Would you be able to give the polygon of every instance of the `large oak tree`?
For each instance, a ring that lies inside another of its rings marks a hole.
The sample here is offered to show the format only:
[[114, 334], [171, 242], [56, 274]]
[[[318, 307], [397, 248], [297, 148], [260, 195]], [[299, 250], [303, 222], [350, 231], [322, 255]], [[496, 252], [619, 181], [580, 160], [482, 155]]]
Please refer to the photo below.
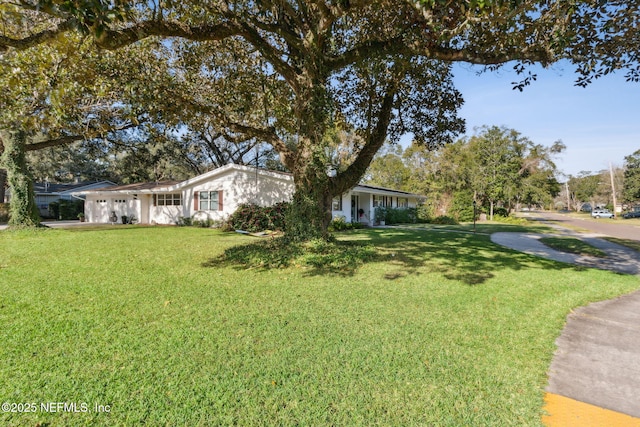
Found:
[[[451, 83], [450, 64], [455, 61], [487, 65], [490, 69], [513, 60], [523, 75], [522, 86], [533, 78], [524, 67], [533, 62], [547, 65], [565, 58], [575, 63], [579, 84], [588, 84], [592, 79], [619, 69], [625, 69], [629, 80], [639, 80], [638, 56], [640, 36], [637, 30], [639, 6], [636, 1], [556, 0], [520, 0], [512, 1], [382, 0], [374, 1], [340, 0], [181, 1], [23, 0], [0, 10], [6, 22], [20, 20], [22, 30], [0, 34], [0, 50], [23, 50], [75, 31], [93, 35], [100, 48], [115, 50], [151, 37], [165, 38], [167, 45], [179, 38], [218, 53], [220, 63], [212, 64], [208, 74], [223, 82], [228, 71], [236, 70], [258, 78], [244, 79], [242, 96], [198, 100], [209, 104], [210, 115], [230, 133], [265, 141], [277, 150], [283, 163], [293, 172], [296, 189], [287, 233], [304, 238], [326, 234], [332, 197], [356, 184], [385, 140], [410, 131], [419, 142], [433, 147], [447, 142], [464, 127], [454, 113], [462, 100]], [[354, 134], [352, 162], [339, 170], [328, 170], [331, 145], [329, 135], [338, 127]], [[262, 117], [251, 106], [266, 105], [269, 113]]]

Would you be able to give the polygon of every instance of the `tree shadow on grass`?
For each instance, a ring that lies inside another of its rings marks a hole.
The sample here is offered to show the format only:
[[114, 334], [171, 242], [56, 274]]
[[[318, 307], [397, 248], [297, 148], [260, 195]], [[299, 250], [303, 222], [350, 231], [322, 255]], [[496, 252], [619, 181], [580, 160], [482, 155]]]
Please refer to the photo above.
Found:
[[447, 279], [460, 281], [470, 286], [481, 284], [494, 277], [496, 271], [506, 269], [516, 271], [532, 268], [550, 270], [583, 270], [584, 268], [528, 255], [492, 243], [489, 236], [466, 233], [434, 233], [395, 230], [379, 234], [376, 245], [382, 252], [387, 254], [389, 270], [384, 277], [391, 281], [401, 275], [416, 274], [425, 271], [441, 273]]
[[254, 269], [263, 270], [296, 267], [304, 268], [304, 273], [308, 275], [330, 275], [351, 276], [363, 263], [376, 261], [379, 257], [374, 246], [367, 242], [355, 241], [333, 241], [329, 242], [319, 239], [306, 242], [292, 242], [283, 237], [277, 237], [244, 245], [234, 246], [227, 249], [219, 256], [211, 259], [202, 264], [203, 267], [223, 267], [230, 266], [237, 269]]
[[426, 272], [440, 273], [447, 279], [459, 281], [471, 286], [481, 284], [494, 277], [495, 271], [507, 269], [515, 271], [530, 268], [553, 270], [573, 269], [580, 270], [584, 268], [532, 256], [505, 248], [491, 242], [489, 236], [468, 233], [394, 230], [363, 230], [339, 236], [338, 240], [331, 242], [319, 240], [301, 243], [289, 242], [282, 238], [274, 238], [253, 243], [229, 248], [221, 255], [204, 263], [203, 267], [232, 267], [238, 269], [254, 269], [263, 270], [293, 267], [304, 268], [304, 274], [309, 276], [326, 275], [352, 276], [364, 263], [384, 263], [383, 279], [393, 281], [411, 275], [418, 276]]

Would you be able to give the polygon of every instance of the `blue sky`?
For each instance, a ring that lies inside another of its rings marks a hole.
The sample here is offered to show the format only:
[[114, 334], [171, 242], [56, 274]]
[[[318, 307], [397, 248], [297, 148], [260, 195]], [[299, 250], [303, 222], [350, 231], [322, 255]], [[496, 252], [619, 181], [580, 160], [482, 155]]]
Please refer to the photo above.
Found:
[[640, 149], [640, 83], [626, 82], [622, 73], [605, 76], [585, 88], [574, 86], [575, 75], [570, 65], [562, 66], [557, 65], [549, 69], [532, 68], [538, 79], [522, 91], [513, 90], [511, 82], [522, 80], [508, 65], [501, 71], [476, 74], [481, 68], [464, 65], [455, 65], [454, 71], [456, 85], [466, 101], [459, 114], [467, 120], [467, 135], [472, 135], [474, 128], [484, 125], [504, 126], [515, 130], [536, 143], [548, 146], [559, 139], [568, 147], [556, 160], [557, 167], [562, 173], [575, 175], [582, 171], [596, 172], [609, 167], [609, 161], [615, 166], [623, 166], [624, 157]]

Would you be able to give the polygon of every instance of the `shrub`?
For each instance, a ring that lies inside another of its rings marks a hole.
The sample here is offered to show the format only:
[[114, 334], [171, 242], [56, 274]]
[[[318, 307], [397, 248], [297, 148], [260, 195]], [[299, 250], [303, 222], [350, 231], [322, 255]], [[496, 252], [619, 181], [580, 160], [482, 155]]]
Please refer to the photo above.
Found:
[[215, 220], [209, 218], [201, 219], [196, 219], [189, 217], [179, 217], [176, 223], [176, 225], [181, 227], [188, 226], [200, 227], [204, 228], [217, 227], [222, 227], [223, 224], [218, 221], [213, 221]]
[[447, 216], [440, 216], [431, 220], [432, 225], [433, 224], [446, 225], [457, 225], [458, 221], [454, 218]]
[[422, 223], [429, 222], [434, 215], [435, 209], [432, 201], [431, 203], [427, 203], [419, 204], [416, 210], [416, 222]]
[[[469, 222], [474, 220], [473, 192], [466, 190], [454, 192], [449, 213], [458, 221], [463, 222]], [[475, 213], [480, 214], [480, 205], [477, 206], [478, 211]]]
[[215, 221], [209, 218], [205, 218], [207, 219], [197, 220], [192, 220], [191, 223], [192, 226], [204, 228], [209, 228], [215, 225]]
[[417, 208], [386, 208], [385, 220], [387, 224], [398, 224], [417, 223]]
[[336, 216], [332, 221], [329, 226], [329, 230], [332, 231], [343, 231], [348, 229], [350, 224], [346, 222], [346, 218], [343, 216]]
[[509, 217], [509, 213], [507, 209], [503, 207], [495, 207], [494, 210], [494, 216], [504, 217], [503, 218]]
[[238, 208], [229, 218], [223, 228], [234, 230], [238, 229], [252, 232], [256, 232], [266, 230], [282, 231], [285, 227], [285, 214], [289, 204], [286, 202], [281, 202], [269, 207], [263, 207], [253, 204], [241, 204]]
[[193, 225], [193, 221], [192, 218], [188, 217], [182, 217], [182, 216], [178, 218], [177, 225], [180, 226], [191, 226]]
[[235, 230], [232, 226], [228, 220], [227, 221], [223, 221], [220, 225], [220, 230], [224, 232], [231, 232]]
[[386, 208], [382, 206], [376, 206], [374, 212], [374, 220], [376, 223], [380, 223], [382, 221], [386, 221]]
[[350, 230], [355, 229], [359, 229], [363, 227], [362, 223], [356, 222], [346, 222], [346, 218], [343, 216], [336, 216], [332, 221], [329, 226], [329, 230], [330, 232]]

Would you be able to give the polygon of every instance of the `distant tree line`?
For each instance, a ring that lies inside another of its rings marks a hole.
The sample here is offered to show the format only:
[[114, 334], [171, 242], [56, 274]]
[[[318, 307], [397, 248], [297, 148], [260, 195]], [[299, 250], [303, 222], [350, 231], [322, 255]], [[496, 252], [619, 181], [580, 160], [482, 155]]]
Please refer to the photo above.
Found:
[[598, 172], [582, 171], [575, 176], [570, 176], [559, 198], [558, 204], [566, 206], [568, 205], [569, 209], [578, 211], [588, 206], [592, 208], [606, 206], [613, 211], [613, 195], [615, 190], [616, 199], [619, 204], [628, 209], [640, 203], [640, 149], [625, 157], [623, 166], [614, 166], [607, 170], [603, 170]]
[[472, 220], [474, 199], [479, 211], [484, 211], [491, 219], [497, 212], [506, 213], [524, 206], [551, 206], [555, 197], [561, 192], [561, 186], [556, 177], [558, 171], [553, 159], [555, 155], [561, 153], [565, 146], [560, 140], [548, 147], [533, 142], [515, 130], [496, 126], [485, 126], [477, 130], [473, 136], [461, 139], [432, 152], [414, 144], [404, 150], [399, 146], [390, 147], [375, 158], [364, 178], [370, 184], [396, 188], [429, 196], [425, 214], [435, 216], [448, 215], [460, 220]]

